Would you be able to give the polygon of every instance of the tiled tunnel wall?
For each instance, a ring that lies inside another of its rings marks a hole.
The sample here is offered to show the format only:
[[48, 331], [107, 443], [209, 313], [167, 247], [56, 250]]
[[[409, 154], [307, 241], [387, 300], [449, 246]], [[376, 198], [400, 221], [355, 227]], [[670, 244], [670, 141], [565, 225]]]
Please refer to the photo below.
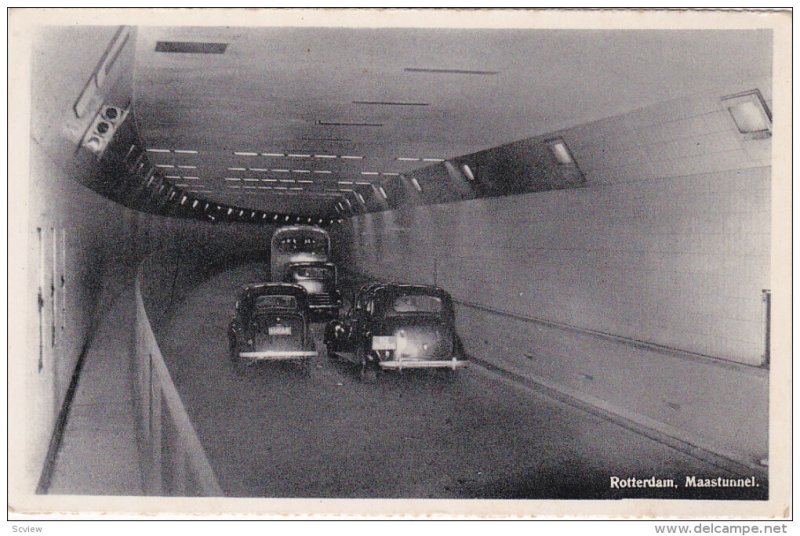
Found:
[[[619, 409], [675, 426], [679, 433], [741, 453], [749, 460], [766, 453], [767, 375], [751, 366], [761, 365], [765, 344], [762, 290], [770, 287], [770, 140], [742, 140], [720, 102], [720, 97], [757, 87], [770, 102], [769, 80], [755, 80], [718, 92], [680, 99], [533, 139], [534, 144], [559, 135], [566, 141], [587, 179], [584, 187], [410, 208], [363, 215], [349, 220], [349, 233], [338, 238], [343, 265], [379, 278], [411, 282], [434, 282], [450, 291], [457, 300], [525, 318], [539, 319], [720, 359], [631, 361], [621, 351], [605, 360], [586, 362], [579, 352], [564, 351], [555, 370], [535, 360], [523, 364], [533, 373], [613, 404]], [[501, 316], [479, 314], [475, 309], [460, 308], [460, 327], [470, 351], [486, 354], [486, 341], [494, 342], [497, 363], [505, 367], [537, 346], [537, 333], [530, 325]], [[706, 393], [675, 417], [668, 406], [651, 401], [671, 398], [670, 385]], [[562, 372], [581, 370], [597, 380], [589, 388]], [[710, 422], [734, 423], [727, 433], [720, 425], [704, 431]], [[631, 392], [622, 383], [639, 386]]]

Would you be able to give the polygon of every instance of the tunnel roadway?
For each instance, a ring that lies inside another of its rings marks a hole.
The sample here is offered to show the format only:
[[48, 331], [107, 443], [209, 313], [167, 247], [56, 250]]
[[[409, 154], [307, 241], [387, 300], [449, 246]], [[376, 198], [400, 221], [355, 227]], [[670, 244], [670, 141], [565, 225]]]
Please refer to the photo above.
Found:
[[[289, 363], [252, 365], [242, 374], [235, 371], [229, 359], [227, 333], [237, 290], [242, 284], [265, 280], [265, 266], [253, 262], [217, 274], [196, 287], [185, 299], [174, 305], [159, 337], [170, 372], [226, 495], [248, 497], [401, 498], [623, 498], [662, 497], [757, 498], [766, 488], [735, 491], [683, 489], [685, 475], [702, 477], [733, 476], [719, 468], [597, 416], [558, 401], [473, 363], [452, 381], [431, 372], [384, 374], [376, 384], [362, 384], [351, 366], [319, 356], [307, 376]], [[611, 489], [610, 477], [673, 478], [680, 488], [658, 489]], [[322, 322], [314, 325], [317, 344], [321, 346]]]

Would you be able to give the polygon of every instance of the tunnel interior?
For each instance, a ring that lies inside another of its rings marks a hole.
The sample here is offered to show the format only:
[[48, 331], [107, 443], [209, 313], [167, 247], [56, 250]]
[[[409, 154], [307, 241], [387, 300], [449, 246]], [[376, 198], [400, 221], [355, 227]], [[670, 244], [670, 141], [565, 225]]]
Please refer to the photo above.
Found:
[[[67, 458], [70, 425], [81, 434], [80, 399], [94, 383], [99, 406], [112, 389], [91, 374], [93, 345], [106, 338], [126, 357], [131, 334], [110, 335], [105, 326], [141, 299], [156, 344], [223, 495], [250, 497], [575, 498], [767, 498], [772, 169], [772, 33], [768, 30], [560, 30], [276, 27], [38, 26], [30, 39], [29, 177], [15, 177], [26, 189], [25, 343], [14, 366], [22, 381], [19, 410], [28, 424], [19, 443], [18, 489], [43, 493], [89, 493], [98, 491], [57, 477]], [[239, 286], [269, 279], [270, 238], [280, 226], [303, 224], [327, 230], [345, 295], [372, 281], [438, 286], [453, 296], [456, 324], [471, 365], [454, 385], [425, 374], [395, 375], [375, 387], [360, 385], [344, 364], [320, 360], [306, 379], [288, 367], [261, 368], [244, 377], [233, 375], [226, 358], [228, 325]], [[630, 494], [608, 486], [609, 477], [636, 476], [673, 478], [681, 487]], [[761, 486], [744, 489], [687, 489], [684, 479], [753, 476]], [[108, 494], [145, 493], [150, 475], [138, 446], [129, 459], [137, 484]], [[112, 426], [93, 429], [92, 441], [102, 453], [115, 449]], [[164, 480], [162, 492], [192, 494]], [[142, 439], [138, 431], [122, 438], [133, 445]], [[140, 392], [124, 399], [136, 411]]]

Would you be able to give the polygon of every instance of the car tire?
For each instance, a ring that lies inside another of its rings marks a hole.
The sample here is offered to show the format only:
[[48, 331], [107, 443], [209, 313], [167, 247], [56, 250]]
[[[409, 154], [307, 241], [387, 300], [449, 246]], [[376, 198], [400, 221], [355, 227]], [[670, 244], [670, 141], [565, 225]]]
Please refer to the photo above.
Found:
[[359, 378], [362, 383], [375, 383], [378, 378], [378, 368], [367, 359], [367, 355], [363, 348], [359, 347], [357, 354], [359, 366]]

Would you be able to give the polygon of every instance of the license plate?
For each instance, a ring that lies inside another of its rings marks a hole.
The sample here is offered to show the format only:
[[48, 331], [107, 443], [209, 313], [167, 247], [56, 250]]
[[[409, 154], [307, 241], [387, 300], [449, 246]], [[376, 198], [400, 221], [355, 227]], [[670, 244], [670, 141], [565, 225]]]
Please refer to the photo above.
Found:
[[268, 332], [270, 336], [281, 335], [291, 335], [292, 331], [290, 326], [272, 326], [268, 328]]
[[397, 346], [396, 342], [396, 338], [393, 336], [373, 336], [372, 341], [372, 350], [395, 350]]

